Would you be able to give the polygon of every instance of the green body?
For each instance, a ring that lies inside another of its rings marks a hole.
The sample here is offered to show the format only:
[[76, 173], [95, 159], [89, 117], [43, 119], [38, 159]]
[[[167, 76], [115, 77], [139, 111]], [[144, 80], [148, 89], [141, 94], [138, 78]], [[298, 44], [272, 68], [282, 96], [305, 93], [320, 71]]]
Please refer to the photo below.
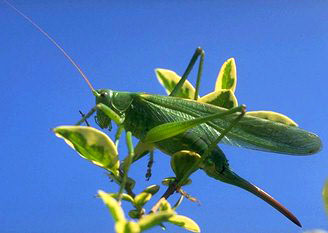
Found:
[[[149, 130], [164, 123], [184, 121], [228, 110], [216, 106], [195, 101], [181, 98], [140, 93], [119, 92], [105, 89], [97, 90], [99, 94], [96, 98], [97, 104], [101, 103], [106, 105], [122, 118], [124, 129], [131, 132], [136, 137], [142, 141]], [[321, 147], [321, 142], [319, 137], [314, 134], [297, 127], [271, 121], [256, 117], [245, 115], [222, 140], [223, 143], [246, 148], [285, 154], [306, 155], [315, 153], [319, 151]], [[170, 156], [179, 151], [184, 150], [192, 151], [202, 155], [211, 144], [220, 134], [239, 114], [233, 114], [197, 126], [178, 135], [155, 143], [155, 147], [159, 149]], [[265, 192], [237, 175], [230, 169], [227, 158], [219, 147], [217, 146], [210, 154], [200, 167], [205, 171], [207, 175], [221, 181], [238, 186], [254, 194], [264, 200], [286, 216], [292, 221], [300, 226], [299, 221], [287, 209]], [[98, 110], [97, 113], [97, 122], [101, 128], [106, 128], [110, 127], [110, 120], [103, 112]]]
[[[213, 105], [190, 100], [174, 97], [138, 93], [120, 92], [103, 89], [97, 91], [100, 93], [107, 92], [105, 99], [97, 96], [97, 103], [102, 103], [108, 106], [124, 119], [123, 123], [125, 130], [131, 131], [134, 136], [142, 140], [150, 129], [162, 124], [175, 121], [184, 121], [220, 112], [224, 112], [227, 110]], [[300, 128], [251, 116], [245, 115], [232, 129], [222, 141], [223, 143], [241, 147], [264, 151], [268, 151], [283, 154], [306, 155], [312, 154], [318, 152], [321, 147], [321, 143], [320, 138], [316, 135]], [[181, 150], [193, 150], [201, 155], [214, 140], [219, 136], [221, 131], [229, 125], [238, 115], [234, 114], [202, 124], [177, 136], [162, 141], [155, 144], [157, 148], [170, 155]], [[102, 128], [107, 128], [109, 120], [107, 116], [98, 110], [97, 116], [98, 122]]]

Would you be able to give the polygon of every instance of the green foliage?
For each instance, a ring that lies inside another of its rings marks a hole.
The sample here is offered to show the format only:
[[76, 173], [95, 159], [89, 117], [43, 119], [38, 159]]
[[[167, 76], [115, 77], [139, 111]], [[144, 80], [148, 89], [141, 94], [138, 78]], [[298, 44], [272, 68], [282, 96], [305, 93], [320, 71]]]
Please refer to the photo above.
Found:
[[[179, 75], [178, 75], [173, 71], [165, 69], [156, 69], [155, 71], [157, 78], [160, 83], [164, 88], [168, 95], [172, 92], [174, 88], [181, 78]], [[178, 91], [176, 96], [183, 98], [189, 99], [193, 99], [195, 94], [195, 89], [192, 85], [188, 80], [186, 80], [180, 90]]]
[[80, 156], [88, 160], [96, 165], [106, 169], [111, 172], [115, 175], [118, 176], [119, 163], [118, 154], [115, 144], [112, 141], [107, 135], [100, 131], [91, 127], [79, 126], [61, 126], [54, 129], [53, 130], [57, 136], [64, 139], [66, 143], [79, 153]]
[[[194, 232], [200, 232], [199, 226], [192, 220], [184, 216], [177, 215], [175, 211], [166, 200], [161, 200], [159, 206], [147, 214], [144, 207], [147, 203], [161, 188], [157, 185], [153, 185], [146, 187], [143, 191], [136, 195], [131, 191], [134, 187], [135, 183], [133, 179], [129, 178], [125, 181], [124, 188], [130, 193], [107, 193], [100, 190], [97, 196], [103, 200], [115, 222], [115, 229], [116, 233], [139, 233], [156, 226], [162, 226], [162, 222], [168, 222]], [[109, 137], [100, 131], [91, 127], [75, 126], [60, 126], [53, 130], [57, 136], [64, 139], [67, 144], [77, 151], [80, 156], [96, 165], [101, 167], [110, 172], [109, 175], [120, 187], [123, 183], [124, 177], [118, 166], [120, 165], [116, 146]], [[131, 204], [134, 209], [130, 210], [128, 214], [133, 220], [127, 219], [121, 206], [120, 200], [126, 201]], [[127, 175], [129, 167], [125, 167], [125, 171]]]

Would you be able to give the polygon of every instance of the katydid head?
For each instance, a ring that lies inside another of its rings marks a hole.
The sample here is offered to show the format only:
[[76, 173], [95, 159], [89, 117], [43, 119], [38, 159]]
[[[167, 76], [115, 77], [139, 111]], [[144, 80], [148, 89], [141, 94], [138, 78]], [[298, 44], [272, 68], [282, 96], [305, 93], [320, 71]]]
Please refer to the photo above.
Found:
[[[126, 111], [128, 110], [132, 103], [133, 99], [133, 93], [115, 91], [107, 89], [100, 89], [96, 90], [93, 90], [93, 94], [95, 95], [96, 99], [96, 103], [99, 107], [99, 103], [100, 104], [104, 105], [112, 111], [112, 113], [106, 114], [103, 110], [97, 109], [96, 117], [95, 118], [96, 122], [99, 126], [100, 127], [104, 129], [106, 128], [111, 129], [111, 116], [115, 118], [119, 118], [119, 121], [122, 122], [124, 121]], [[116, 123], [115, 119], [114, 120]]]
[[[111, 106], [111, 102], [112, 92], [111, 90], [101, 89], [99, 90], [93, 90], [93, 94], [95, 95], [96, 99], [96, 104], [103, 104], [109, 107]], [[111, 123], [111, 119], [102, 111], [101, 110], [97, 110], [95, 118], [95, 123], [96, 121], [97, 125], [103, 129], [104, 129], [108, 128], [110, 131], [112, 127]]]

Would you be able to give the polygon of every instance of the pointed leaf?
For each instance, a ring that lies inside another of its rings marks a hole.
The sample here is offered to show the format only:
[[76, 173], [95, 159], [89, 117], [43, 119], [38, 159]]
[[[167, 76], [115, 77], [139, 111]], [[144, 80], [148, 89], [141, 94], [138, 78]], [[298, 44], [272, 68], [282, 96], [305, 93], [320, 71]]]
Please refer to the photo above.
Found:
[[105, 204], [109, 209], [112, 216], [116, 223], [117, 222], [122, 222], [126, 221], [123, 210], [117, 201], [107, 193], [99, 189], [98, 194], [102, 199]]
[[[168, 95], [172, 92], [174, 88], [181, 78], [181, 77], [174, 72], [170, 70], [164, 69], [156, 69], [155, 71], [157, 78], [161, 85], [165, 88], [166, 92]], [[186, 80], [181, 88], [177, 93], [175, 96], [178, 97], [189, 99], [194, 99], [195, 92], [195, 88], [192, 85], [188, 80]]]
[[174, 215], [174, 212], [170, 210], [171, 211], [163, 211], [155, 213], [152, 213], [141, 218], [138, 223], [140, 227], [141, 231], [143, 231], [151, 228], [163, 222], [168, 221], [168, 219]]
[[206, 95], [197, 100], [197, 101], [210, 104], [221, 107], [229, 109], [233, 108], [238, 106], [238, 102], [234, 94], [231, 90], [217, 90]]
[[280, 113], [275, 112], [271, 111], [249, 111], [245, 114], [252, 116], [268, 120], [292, 126], [299, 126], [297, 125], [298, 124], [288, 117]]
[[153, 185], [149, 186], [141, 192], [149, 193], [153, 195], [157, 193], [159, 191], [160, 187], [161, 186], [156, 185]]
[[172, 184], [174, 182], [176, 182], [176, 178], [174, 177], [166, 177], [168, 178], [164, 178], [162, 181], [162, 184], [166, 186], [168, 186]]
[[234, 58], [230, 58], [225, 62], [224, 63], [221, 68], [216, 82], [215, 89], [215, 90], [228, 89], [230, 89], [234, 94], [235, 90], [237, 81], [236, 67]]
[[65, 142], [78, 152], [80, 156], [86, 159], [99, 166], [111, 171], [116, 175], [118, 175], [119, 161], [118, 157], [118, 153], [115, 145], [112, 141], [107, 135], [100, 131], [96, 129], [91, 127], [81, 126], [61, 126], [53, 129], [57, 137], [64, 138]]
[[325, 183], [322, 193], [324, 202], [327, 215], [328, 215], [328, 179]]
[[141, 208], [151, 199], [152, 195], [152, 194], [144, 192], [141, 192], [141, 193], [137, 195], [134, 199], [135, 206], [139, 208]]
[[200, 228], [199, 228], [198, 224], [191, 219], [185, 216], [179, 215], [175, 215], [171, 217], [170, 217], [168, 221], [171, 223], [184, 228], [187, 230], [194, 232], [200, 232]]
[[[122, 200], [124, 200], [130, 202], [134, 204], [134, 200], [133, 197], [132, 197], [129, 195], [125, 193], [122, 193], [122, 197], [121, 195]], [[109, 193], [110, 196], [116, 199], [117, 197], [118, 199], [118, 193]]]

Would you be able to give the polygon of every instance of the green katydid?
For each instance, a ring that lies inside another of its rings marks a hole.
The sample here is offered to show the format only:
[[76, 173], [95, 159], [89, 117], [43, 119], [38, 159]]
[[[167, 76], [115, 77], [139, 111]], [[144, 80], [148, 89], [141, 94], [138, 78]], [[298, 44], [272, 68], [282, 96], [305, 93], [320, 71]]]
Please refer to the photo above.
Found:
[[[312, 133], [294, 126], [267, 119], [259, 114], [244, 115], [244, 106], [228, 109], [197, 101], [199, 86], [202, 70], [204, 54], [202, 49], [197, 49], [181, 79], [173, 89], [169, 96], [164, 96], [141, 93], [120, 92], [107, 89], [94, 89], [83, 72], [67, 53], [51, 37], [29, 18], [7, 2], [10, 6], [31, 23], [53, 43], [69, 60], [75, 66], [87, 83], [96, 99], [96, 106], [76, 124], [81, 124], [96, 111], [96, 123], [103, 129], [111, 127], [111, 119], [119, 126], [118, 140], [120, 133], [123, 129], [131, 133], [141, 141], [141, 147], [154, 147], [171, 156], [180, 151], [189, 151], [206, 157], [199, 166], [210, 177], [242, 188], [261, 198], [288, 218], [297, 225], [302, 226], [297, 218], [287, 209], [267, 193], [239, 176], [231, 170], [227, 158], [217, 144], [219, 137], [223, 143], [246, 148], [284, 154], [305, 155], [313, 154], [319, 151], [321, 147], [321, 142], [319, 137]], [[200, 58], [196, 89], [194, 100], [177, 97], [191, 70], [199, 57]], [[148, 151], [144, 149], [136, 155], [134, 161], [140, 158]]]

